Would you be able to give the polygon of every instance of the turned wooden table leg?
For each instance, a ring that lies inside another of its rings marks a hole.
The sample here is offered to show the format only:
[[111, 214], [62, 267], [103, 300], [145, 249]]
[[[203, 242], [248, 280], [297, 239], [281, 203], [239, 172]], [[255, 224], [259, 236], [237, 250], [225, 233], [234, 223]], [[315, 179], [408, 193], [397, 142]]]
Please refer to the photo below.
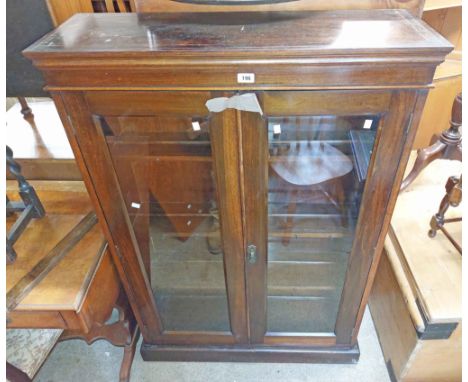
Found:
[[136, 347], [139, 337], [140, 332], [134, 315], [127, 298], [125, 294], [121, 292], [117, 301], [116, 306], [119, 311], [119, 318], [126, 322], [129, 331], [130, 337], [130, 341], [127, 342], [124, 347], [124, 353], [119, 374], [119, 382], [128, 382], [130, 378], [131, 367], [135, 355]]
[[136, 346], [138, 342], [139, 336], [139, 328], [137, 327], [133, 334], [131, 344], [124, 346], [124, 353], [121, 365], [119, 376], [119, 382], [125, 382], [129, 381], [131, 368], [135, 354], [136, 350]]
[[436, 142], [430, 146], [423, 149], [418, 150], [417, 158], [411, 171], [402, 183], [400, 191], [402, 191], [408, 187], [427, 165], [436, 159], [443, 159], [462, 160], [461, 147], [461, 142], [462, 136], [459, 130], [462, 124], [462, 95], [460, 92], [456, 97], [453, 103], [452, 110], [452, 116], [449, 129], [444, 131], [436, 140]]
[[25, 97], [17, 97], [18, 100], [21, 106], [21, 112], [23, 116], [24, 119], [33, 126], [35, 126], [34, 118], [34, 114], [33, 114], [31, 109], [28, 104]]
[[133, 361], [139, 336], [139, 330], [133, 313], [124, 293], [122, 291], [115, 304], [119, 316], [118, 321], [110, 324], [105, 323], [94, 323], [93, 327], [86, 333], [81, 330], [65, 330], [61, 336], [60, 341], [72, 339], [80, 339], [86, 341], [89, 345], [100, 339], [106, 340], [115, 346], [124, 347], [124, 352], [119, 375], [119, 382], [129, 382], [131, 367]]

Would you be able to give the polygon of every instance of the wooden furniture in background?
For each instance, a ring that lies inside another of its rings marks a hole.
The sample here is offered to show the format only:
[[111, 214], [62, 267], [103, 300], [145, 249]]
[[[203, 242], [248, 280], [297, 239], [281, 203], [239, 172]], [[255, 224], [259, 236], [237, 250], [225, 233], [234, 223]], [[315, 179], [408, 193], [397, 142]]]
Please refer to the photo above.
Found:
[[[462, 322], [462, 280], [461, 257], [455, 248], [442, 234], [432, 238], [428, 237], [429, 222], [436, 206], [445, 194], [444, 185], [447, 175], [460, 173], [462, 165], [459, 161], [442, 161], [434, 161], [408, 188], [399, 195], [386, 241], [384, 253], [379, 264], [369, 303], [370, 309], [390, 375], [392, 380], [406, 382], [417, 382], [421, 381], [436, 382], [442, 381], [453, 382], [461, 380]], [[446, 227], [458, 242], [461, 238], [461, 223], [454, 223]], [[447, 218], [461, 216], [461, 207], [448, 210]], [[413, 152], [407, 168], [408, 173], [416, 157], [416, 152]]]
[[[52, 328], [65, 330], [60, 339], [78, 338], [83, 339], [89, 343], [99, 339], [105, 339], [115, 345], [125, 347], [120, 374], [121, 381], [128, 380], [138, 335], [138, 330], [134, 316], [127, 301], [99, 226], [95, 225], [70, 249], [63, 253], [54, 252], [63, 247], [66, 235], [92, 210], [87, 192], [82, 182], [38, 182], [32, 182], [48, 213], [42, 219], [32, 221], [18, 240], [15, 247], [18, 255], [16, 262], [7, 266], [6, 278], [7, 304], [7, 328]], [[15, 182], [7, 181], [7, 194], [11, 200], [18, 199], [14, 192]], [[113, 323], [106, 323], [111, 316], [113, 309], [117, 309], [119, 318]], [[7, 229], [12, 223], [11, 218], [7, 218]], [[53, 255], [61, 258], [50, 258]]]
[[278, 2], [273, 2], [270, 4], [250, 5], [246, 4], [232, 5], [225, 5], [222, 0], [214, 4], [191, 4], [187, 2], [167, 0], [135, 0], [136, 12], [237, 12], [298, 11], [348, 10], [353, 9], [363, 10], [368, 9], [406, 9], [416, 16], [421, 16], [423, 10], [424, 0], [392, 0], [388, 1], [382, 0], [357, 0], [335, 1], [313, 0], [305, 0]]
[[134, 12], [136, 8], [135, 7], [134, 0], [71, 0], [67, 1], [57, 0], [46, 0], [48, 8], [55, 26], [57, 26], [63, 23], [73, 15], [77, 13], [90, 13], [97, 12], [112, 13], [116, 12], [121, 13], [130, 12]]
[[426, 0], [424, 6], [424, 11], [422, 19], [451, 42], [455, 48], [448, 56], [446, 61], [438, 67], [434, 76], [434, 87], [429, 93], [413, 147], [417, 149], [425, 147], [429, 145], [434, 134], [440, 133], [446, 129], [446, 123], [450, 118], [452, 106], [452, 101], [462, 90], [462, 63], [461, 59], [462, 53], [462, 2], [459, 0]]
[[425, 167], [437, 159], [445, 159], [462, 161], [462, 134], [460, 130], [462, 123], [462, 95], [461, 93], [453, 100], [452, 112], [450, 122], [450, 128], [444, 131], [439, 135], [433, 136], [430, 147], [421, 148], [417, 151], [418, 153], [416, 160], [411, 170], [402, 183], [401, 190], [405, 189], [412, 183]]
[[[6, 129], [7, 143], [15, 153], [15, 158], [22, 167], [23, 175], [29, 180], [37, 179], [62, 180], [79, 180], [80, 176], [64, 134], [62, 125], [52, 104], [52, 112], [44, 111], [45, 102], [31, 102], [31, 97], [49, 97], [48, 93], [43, 89], [45, 85], [42, 75], [20, 52], [37, 39], [53, 29], [53, 23], [45, 0], [30, 1], [26, 0], [7, 0], [6, 5], [7, 24], [6, 33], [7, 60], [6, 79], [6, 97], [17, 97], [20, 102], [11, 108], [7, 114], [7, 124]], [[59, 2], [65, 5], [71, 3], [67, 1]], [[65, 138], [60, 142], [60, 137]]]
[[65, 2], [61, 0], [47, 0], [48, 8], [55, 26], [58, 26], [75, 14], [80, 13], [105, 12], [111, 13], [116, 12], [122, 13], [129, 12], [217, 12], [262, 11], [339, 10], [337, 9], [407, 9], [414, 14], [419, 16], [423, 13], [424, 0], [412, 0], [408, 1], [398, 0], [385, 1], [381, 0], [358, 0], [336, 1], [310, 0], [303, 0], [267, 5], [245, 5], [245, 4], [233, 6], [223, 5], [205, 5], [201, 4], [197, 5], [168, 0], [70, 0]]
[[430, 229], [428, 235], [432, 238], [436, 236], [438, 231], [440, 230], [454, 246], [461, 255], [462, 251], [461, 243], [457, 242], [444, 224], [453, 223], [457, 223], [462, 221], [462, 217], [446, 218], [446, 214], [450, 206], [451, 207], [458, 207], [462, 200], [462, 177], [460, 174], [460, 177], [452, 176], [448, 179], [445, 187], [446, 193], [441, 202], [438, 210], [432, 217], [430, 223]]
[[[34, 110], [34, 126], [22, 118], [20, 111], [20, 104], [13, 105], [6, 113], [6, 144], [12, 148], [16, 159], [21, 166], [22, 174], [29, 180], [81, 180], [81, 175], [77, 167], [73, 154], [54, 104], [51, 99], [41, 98], [31, 103]], [[11, 174], [7, 173], [7, 179], [14, 179]]]
[[[245, 13], [78, 15], [24, 52], [44, 72], [107, 239], [110, 250], [145, 339], [141, 351], [145, 360], [205, 360], [318, 362], [352, 362], [358, 359], [357, 335], [414, 135], [435, 68], [453, 48], [449, 43], [406, 10], [295, 12], [251, 12]], [[280, 141], [295, 147], [299, 142], [319, 141], [319, 158], [327, 164], [326, 144], [332, 145], [353, 161], [352, 177], [345, 188], [346, 213], [320, 192], [298, 201], [292, 233], [284, 230], [279, 223], [290, 216], [283, 189], [274, 185], [275, 176], [269, 169], [276, 125], [280, 125]], [[366, 177], [358, 176], [355, 152], [351, 144], [350, 132], [371, 130], [374, 143], [361, 162], [369, 164]], [[168, 215], [146, 181], [136, 182], [142, 174], [157, 186], [172, 182], [174, 207]], [[222, 254], [211, 254], [205, 241], [213, 232], [213, 206], [218, 209]], [[190, 191], [185, 182], [192, 163], [203, 163], [193, 184], [201, 198], [190, 204]], [[170, 222], [173, 217], [184, 219], [188, 228], [199, 218], [202, 222], [181, 241]], [[280, 243], [285, 236], [291, 236], [287, 247]], [[160, 170], [157, 180], [154, 176], [151, 166]], [[219, 107], [231, 102], [235, 108]], [[263, 113], [244, 111], [247, 107]]]

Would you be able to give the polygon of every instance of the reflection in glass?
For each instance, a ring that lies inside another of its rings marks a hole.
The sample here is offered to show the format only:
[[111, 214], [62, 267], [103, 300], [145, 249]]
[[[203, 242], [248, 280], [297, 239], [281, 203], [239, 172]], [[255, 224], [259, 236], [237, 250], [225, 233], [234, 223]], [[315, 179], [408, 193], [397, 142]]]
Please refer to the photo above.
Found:
[[334, 331], [348, 260], [353, 240], [366, 175], [378, 121], [376, 117], [362, 116], [343, 117], [333, 116], [300, 116], [296, 117], [272, 117], [268, 119], [269, 159], [268, 205], [268, 305], [267, 328], [268, 332], [330, 333]]
[[104, 132], [139, 247], [150, 277], [154, 295], [161, 318], [164, 330], [207, 331], [230, 331], [225, 285], [221, 236], [208, 122], [201, 119], [170, 117], [113, 116], [98, 118], [98, 123]]

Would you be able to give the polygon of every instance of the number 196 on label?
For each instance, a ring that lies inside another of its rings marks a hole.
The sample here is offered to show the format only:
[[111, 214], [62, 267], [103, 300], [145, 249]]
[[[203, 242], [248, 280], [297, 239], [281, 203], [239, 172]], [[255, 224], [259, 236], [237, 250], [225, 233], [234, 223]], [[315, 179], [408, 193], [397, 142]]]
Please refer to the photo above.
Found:
[[237, 82], [240, 83], [255, 83], [255, 74], [253, 73], [238, 73], [237, 76]]

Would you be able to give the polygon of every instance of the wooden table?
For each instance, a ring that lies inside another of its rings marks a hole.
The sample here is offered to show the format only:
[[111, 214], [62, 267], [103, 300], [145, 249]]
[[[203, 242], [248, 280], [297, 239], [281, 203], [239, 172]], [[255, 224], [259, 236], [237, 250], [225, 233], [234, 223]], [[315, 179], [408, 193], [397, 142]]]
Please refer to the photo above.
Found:
[[[47, 275], [25, 296], [17, 299], [15, 306], [7, 315], [7, 328], [57, 328], [64, 329], [61, 339], [80, 338], [86, 340], [89, 344], [100, 338], [105, 339], [117, 346], [124, 346], [125, 350], [120, 376], [120, 380], [127, 380], [133, 358], [138, 335], [136, 322], [121, 287], [118, 276], [99, 225], [95, 224]], [[39, 181], [32, 182], [46, 210], [45, 218], [32, 220], [14, 246], [18, 256], [16, 262], [7, 266], [7, 304], [20, 280], [35, 273], [33, 269], [92, 209], [88, 195], [82, 182], [50, 182]], [[15, 181], [7, 181], [7, 194], [11, 200], [18, 200]], [[119, 312], [119, 319], [111, 324], [105, 324], [115, 307]], [[13, 224], [15, 217], [7, 218], [7, 229]]]
[[[459, 176], [461, 172], [461, 163], [456, 161], [438, 160], [429, 165], [398, 199], [385, 245], [385, 250], [376, 277], [369, 304], [389, 371], [395, 381], [461, 381], [461, 353], [462, 307], [461, 300], [462, 287], [461, 256], [445, 236], [439, 232], [435, 238], [428, 238], [429, 223], [432, 215], [438, 210], [439, 204], [445, 194], [445, 182], [449, 176]], [[446, 225], [447, 230], [461, 243], [461, 222]], [[449, 208], [446, 217], [461, 217], [461, 205], [457, 208]], [[407, 169], [411, 169], [416, 155], [413, 151]]]

